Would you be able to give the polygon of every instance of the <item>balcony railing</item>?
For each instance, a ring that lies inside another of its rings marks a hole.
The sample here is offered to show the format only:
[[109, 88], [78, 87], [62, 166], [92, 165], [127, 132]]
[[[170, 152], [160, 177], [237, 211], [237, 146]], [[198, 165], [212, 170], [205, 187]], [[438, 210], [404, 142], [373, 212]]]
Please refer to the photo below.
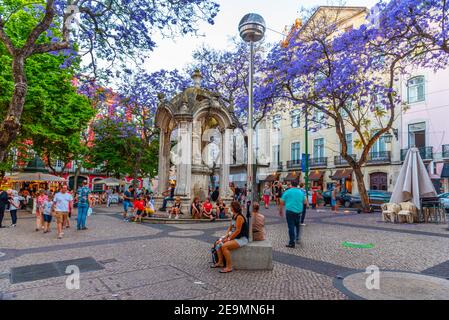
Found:
[[[422, 160], [432, 160], [433, 158], [433, 147], [419, 147], [418, 149]], [[404, 161], [407, 153], [409, 149], [401, 149], [401, 161]], [[444, 158], [444, 153], [443, 155]], [[444, 152], [444, 148], [443, 151]]]
[[327, 167], [327, 157], [322, 157], [318, 158], [311, 158], [310, 161], [309, 166], [310, 168], [323, 167]]
[[287, 169], [292, 170], [296, 170], [301, 169], [302, 165], [302, 163], [300, 159], [297, 159], [293, 160], [287, 161]]
[[387, 163], [391, 162], [391, 152], [389, 151], [382, 151], [380, 152], [370, 152], [368, 155], [368, 162], [371, 163]]
[[273, 170], [273, 169], [277, 171], [282, 171], [283, 169], [283, 163], [281, 162], [277, 163], [269, 163], [269, 168]]
[[[340, 156], [334, 156], [334, 165], [337, 166], [348, 166], [348, 162], [347, 161], [344, 157]], [[357, 160], [357, 156], [354, 154], [351, 155], [351, 156], [355, 161]]]
[[449, 158], [449, 144], [445, 144], [447, 145], [442, 145], [442, 157], [445, 158]]

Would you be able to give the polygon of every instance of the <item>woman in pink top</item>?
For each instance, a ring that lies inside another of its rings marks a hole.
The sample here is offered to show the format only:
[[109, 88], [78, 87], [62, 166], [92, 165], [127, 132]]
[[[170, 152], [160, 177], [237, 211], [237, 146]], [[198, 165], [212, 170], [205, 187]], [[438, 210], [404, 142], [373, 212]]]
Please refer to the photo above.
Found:
[[43, 189], [39, 190], [39, 194], [36, 199], [37, 204], [36, 209], [36, 231], [40, 231], [44, 226], [43, 214], [44, 210], [44, 203], [48, 200], [48, 196], [45, 193]]

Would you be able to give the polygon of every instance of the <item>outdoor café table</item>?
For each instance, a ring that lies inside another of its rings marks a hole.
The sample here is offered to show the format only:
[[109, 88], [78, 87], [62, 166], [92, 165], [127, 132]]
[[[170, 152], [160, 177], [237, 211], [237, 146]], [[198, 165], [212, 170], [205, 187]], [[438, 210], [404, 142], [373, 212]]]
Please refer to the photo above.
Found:
[[424, 213], [426, 209], [432, 209], [433, 213], [433, 217], [432, 218], [436, 223], [440, 223], [440, 210], [442, 210], [442, 208], [440, 200], [438, 197], [424, 197], [426, 198], [421, 198], [421, 202], [420, 219], [421, 222], [425, 222], [425, 217]]

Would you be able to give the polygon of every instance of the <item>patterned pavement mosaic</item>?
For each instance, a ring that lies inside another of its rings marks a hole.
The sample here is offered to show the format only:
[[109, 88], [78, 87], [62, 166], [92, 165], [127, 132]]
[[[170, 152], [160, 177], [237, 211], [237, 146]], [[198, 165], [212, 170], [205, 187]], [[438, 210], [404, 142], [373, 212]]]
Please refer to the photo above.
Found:
[[[17, 228], [0, 229], [0, 299], [184, 299], [351, 299], [352, 295], [335, 284], [342, 275], [365, 271], [367, 267], [374, 265], [381, 270], [398, 271], [434, 276], [444, 279], [449, 278], [449, 232], [446, 224], [387, 224], [380, 221], [380, 213], [358, 214], [354, 212], [334, 214], [328, 210], [307, 210], [306, 225], [302, 228], [301, 243], [294, 249], [285, 247], [288, 237], [285, 219], [279, 217], [274, 207], [268, 210], [261, 209], [266, 218], [267, 236], [273, 246], [274, 269], [270, 271], [238, 271], [228, 274], [221, 274], [215, 269], [209, 268], [211, 243], [224, 232], [229, 222], [221, 222], [194, 224], [145, 224], [126, 223], [122, 221], [119, 207], [95, 209], [95, 214], [89, 218], [87, 231], [68, 230], [63, 240], [57, 240], [55, 231], [45, 235], [34, 231], [34, 219], [29, 213], [21, 212]], [[68, 276], [60, 268], [75, 259], [88, 262], [80, 266], [80, 289], [67, 289]], [[373, 243], [373, 248], [349, 248], [342, 245], [344, 241], [360, 243]], [[14, 276], [22, 281], [14, 281]]]

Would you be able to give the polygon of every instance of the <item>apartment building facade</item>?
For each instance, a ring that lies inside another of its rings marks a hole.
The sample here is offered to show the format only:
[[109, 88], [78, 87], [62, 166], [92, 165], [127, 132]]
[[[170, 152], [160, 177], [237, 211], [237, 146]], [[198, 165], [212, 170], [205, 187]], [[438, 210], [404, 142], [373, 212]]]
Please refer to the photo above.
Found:
[[[422, 158], [438, 192], [449, 192], [449, 136], [447, 120], [449, 116], [449, 68], [435, 73], [433, 70], [415, 68], [397, 82], [397, 89], [403, 99], [404, 111], [402, 108], [394, 122], [391, 133], [381, 137], [370, 150], [367, 163], [363, 167], [364, 182], [367, 189], [392, 191], [407, 151], [412, 146], [418, 147]], [[301, 112], [286, 104], [268, 117], [266, 126], [271, 130], [270, 152], [273, 176], [281, 180], [297, 179], [304, 182], [304, 176], [302, 163], [305, 155], [305, 120]], [[312, 124], [318, 130], [308, 131], [309, 175], [310, 187], [315, 188], [330, 189], [334, 183], [339, 183], [347, 192], [358, 193], [356, 181], [352, 170], [340, 153], [341, 145], [334, 128], [329, 127], [324, 123]], [[362, 7], [319, 7], [311, 19], [323, 12], [337, 11], [342, 18], [338, 30], [343, 31], [359, 26], [366, 21], [367, 9]], [[348, 152], [358, 159], [362, 151], [355, 146], [357, 135], [350, 131], [346, 136]], [[315, 113], [312, 118], [320, 120], [320, 115]]]
[[438, 193], [443, 192], [449, 192], [449, 73], [449, 68], [436, 72], [430, 69], [414, 68], [409, 71], [407, 76], [401, 78], [398, 84], [403, 99], [403, 103], [407, 106], [407, 110], [401, 114], [401, 121], [398, 129], [401, 148], [401, 160], [403, 160], [408, 149], [414, 146], [420, 150], [420, 154], [428, 170], [429, 174]]

